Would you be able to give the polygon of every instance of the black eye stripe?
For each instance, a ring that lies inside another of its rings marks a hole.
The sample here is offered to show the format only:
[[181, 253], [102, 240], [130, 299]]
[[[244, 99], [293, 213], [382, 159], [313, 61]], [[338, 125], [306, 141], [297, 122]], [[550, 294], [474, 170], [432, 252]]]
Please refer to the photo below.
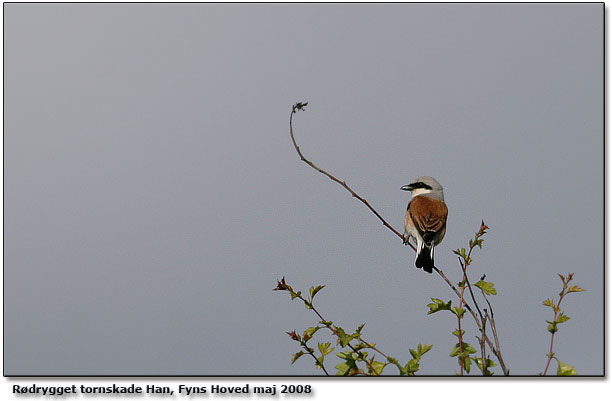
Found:
[[422, 182], [417, 182], [410, 185], [414, 188], [419, 188], [431, 190], [432, 188], [432, 187]]

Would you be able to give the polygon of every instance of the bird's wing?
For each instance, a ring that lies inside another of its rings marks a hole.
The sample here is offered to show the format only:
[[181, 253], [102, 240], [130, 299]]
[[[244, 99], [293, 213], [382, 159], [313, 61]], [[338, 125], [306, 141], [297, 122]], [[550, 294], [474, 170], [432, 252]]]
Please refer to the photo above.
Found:
[[429, 237], [428, 233], [436, 233], [445, 228], [448, 213], [448, 209], [444, 202], [423, 196], [415, 196], [412, 200], [409, 206], [409, 213], [414, 225], [423, 238]]
[[410, 232], [410, 229], [413, 225], [412, 219], [410, 215], [410, 208], [411, 202], [409, 202], [407, 209], [407, 211], [405, 217], [405, 222], [404, 226], [405, 228], [405, 232], [408, 233]]

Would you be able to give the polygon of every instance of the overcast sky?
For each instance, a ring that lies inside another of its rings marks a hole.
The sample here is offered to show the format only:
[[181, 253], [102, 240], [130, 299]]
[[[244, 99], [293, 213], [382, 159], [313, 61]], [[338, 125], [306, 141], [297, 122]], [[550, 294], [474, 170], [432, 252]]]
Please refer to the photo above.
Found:
[[[533, 375], [544, 370], [550, 338], [546, 328], [553, 312], [541, 302], [558, 294], [561, 283], [556, 273], [575, 272], [575, 282], [587, 291], [567, 296], [561, 307], [572, 320], [562, 324], [555, 338], [555, 354], [582, 374], [603, 374], [603, 4], [212, 5], [208, 4], [4, 4], [4, 339], [5, 375], [320, 375], [307, 357], [290, 364], [291, 355], [300, 349], [284, 332], [316, 325], [318, 318], [285, 294], [271, 291], [282, 276], [298, 290], [325, 283], [315, 303], [325, 318], [351, 331], [365, 321], [364, 337], [405, 364], [418, 343], [434, 344], [421, 361], [421, 374], [452, 375], [459, 367], [450, 354], [457, 322], [450, 313], [426, 314], [431, 297], [457, 301], [441, 278], [414, 268], [414, 253], [347, 192], [300, 161], [289, 139], [288, 115], [295, 101], [309, 101], [307, 109], [294, 117], [295, 134], [305, 156], [347, 182], [400, 231], [409, 194], [398, 189], [420, 175], [434, 175], [443, 186], [449, 214], [446, 238], [436, 249], [436, 264], [456, 283], [461, 273], [453, 249], [465, 246], [483, 219], [491, 228], [471, 267], [474, 281], [484, 273], [499, 291], [492, 299], [504, 359], [512, 374]], [[468, 316], [466, 340], [476, 345], [474, 326]], [[328, 370], [341, 361], [331, 355]], [[332, 340], [320, 331], [320, 341]]]

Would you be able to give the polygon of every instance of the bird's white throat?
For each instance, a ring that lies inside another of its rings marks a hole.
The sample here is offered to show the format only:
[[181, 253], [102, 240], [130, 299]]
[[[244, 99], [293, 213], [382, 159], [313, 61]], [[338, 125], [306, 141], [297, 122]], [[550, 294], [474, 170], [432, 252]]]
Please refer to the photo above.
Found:
[[416, 196], [425, 194], [433, 192], [432, 191], [432, 190], [424, 188], [416, 188], [411, 191], [413, 197]]

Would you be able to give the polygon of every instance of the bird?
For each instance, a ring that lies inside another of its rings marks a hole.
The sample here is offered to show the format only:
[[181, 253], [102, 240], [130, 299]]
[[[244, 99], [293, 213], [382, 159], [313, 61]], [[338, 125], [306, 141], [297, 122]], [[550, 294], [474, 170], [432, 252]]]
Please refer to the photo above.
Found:
[[421, 268], [428, 273], [432, 273], [434, 266], [434, 247], [441, 243], [445, 235], [448, 209], [444, 201], [443, 187], [431, 176], [421, 176], [409, 184], [401, 187], [402, 190], [411, 191], [412, 197], [407, 208], [405, 219], [404, 242], [407, 246], [410, 236], [414, 238], [417, 246], [415, 264], [417, 268]]

